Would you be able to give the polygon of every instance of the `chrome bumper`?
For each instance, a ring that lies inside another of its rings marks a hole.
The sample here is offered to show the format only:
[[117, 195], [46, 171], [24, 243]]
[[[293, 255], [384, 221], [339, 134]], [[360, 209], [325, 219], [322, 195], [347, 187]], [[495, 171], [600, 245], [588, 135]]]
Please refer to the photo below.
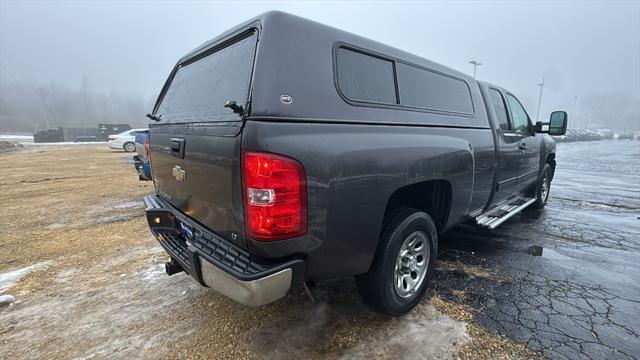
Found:
[[224, 295], [238, 302], [248, 306], [260, 306], [274, 302], [286, 296], [291, 288], [292, 276], [292, 269], [284, 269], [276, 273], [257, 279], [249, 281], [242, 281], [230, 275], [208, 262], [201, 260], [202, 279], [207, 286]]

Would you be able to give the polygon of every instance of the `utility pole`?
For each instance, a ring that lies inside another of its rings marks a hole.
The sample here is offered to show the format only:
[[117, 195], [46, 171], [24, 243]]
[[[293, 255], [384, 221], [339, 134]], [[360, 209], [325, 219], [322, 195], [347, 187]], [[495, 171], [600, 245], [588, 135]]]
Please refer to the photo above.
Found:
[[542, 94], [543, 94], [543, 90], [545, 83], [545, 79], [543, 76], [542, 81], [542, 82], [537, 85], [540, 87], [538, 106], [536, 118], [536, 123], [539, 119], [539, 116], [541, 104]]
[[41, 97], [43, 114], [46, 129], [50, 128], [49, 127], [49, 123], [46, 108], [46, 106], [44, 94], [44, 89], [42, 88], [38, 88]]
[[482, 65], [482, 63], [474, 60], [468, 62], [471, 64], [473, 64], [474, 68], [473, 74], [474, 80], [476, 77], [476, 71], [477, 67]]

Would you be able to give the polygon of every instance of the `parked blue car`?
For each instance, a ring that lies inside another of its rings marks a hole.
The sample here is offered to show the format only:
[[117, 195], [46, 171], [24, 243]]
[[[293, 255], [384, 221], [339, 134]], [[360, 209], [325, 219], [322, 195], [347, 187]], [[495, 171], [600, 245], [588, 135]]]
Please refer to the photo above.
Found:
[[151, 169], [151, 165], [149, 159], [149, 130], [144, 130], [136, 132], [135, 141], [136, 155], [133, 156], [133, 164], [139, 175], [139, 180], [143, 181], [147, 181], [152, 179]]

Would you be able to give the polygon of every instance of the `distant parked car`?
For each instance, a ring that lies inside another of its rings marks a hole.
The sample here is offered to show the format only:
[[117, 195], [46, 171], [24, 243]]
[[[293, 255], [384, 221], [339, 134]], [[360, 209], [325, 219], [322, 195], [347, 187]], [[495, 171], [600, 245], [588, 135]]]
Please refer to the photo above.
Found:
[[634, 134], [632, 133], [623, 133], [618, 135], [618, 140], [625, 140], [623, 139], [633, 140], [634, 138]]
[[135, 146], [137, 154], [133, 156], [133, 163], [139, 175], [139, 180], [143, 181], [152, 180], [151, 169], [149, 159], [149, 130], [137, 130], [135, 138]]
[[35, 143], [58, 142], [63, 142], [64, 138], [63, 131], [61, 127], [56, 128], [51, 128], [39, 131], [33, 134], [34, 140]]
[[79, 136], [74, 139], [74, 142], [95, 142], [97, 141], [97, 137], [95, 136]]
[[614, 132], [608, 129], [600, 129], [596, 132], [599, 134], [600, 134], [603, 139], [613, 139], [614, 137]]
[[148, 129], [132, 129], [120, 133], [115, 135], [108, 135], [108, 147], [112, 149], [122, 149], [128, 152], [132, 152], [136, 150], [135, 141], [135, 137], [138, 131], [148, 131]]
[[568, 142], [578, 141], [579, 139], [578, 133], [577, 130], [573, 129], [568, 129], [565, 134], [564, 137], [563, 141]]
[[128, 124], [115, 124], [98, 124], [98, 132], [97, 136], [100, 141], [107, 141], [110, 135], [116, 135], [120, 133], [125, 131], [132, 130], [131, 126]]
[[589, 138], [588, 137], [586, 130], [581, 129], [577, 129], [576, 132], [577, 137], [577, 141], [585, 141]]
[[602, 136], [596, 132], [589, 130], [585, 130], [585, 134], [586, 138], [587, 141], [600, 140], [602, 139]]

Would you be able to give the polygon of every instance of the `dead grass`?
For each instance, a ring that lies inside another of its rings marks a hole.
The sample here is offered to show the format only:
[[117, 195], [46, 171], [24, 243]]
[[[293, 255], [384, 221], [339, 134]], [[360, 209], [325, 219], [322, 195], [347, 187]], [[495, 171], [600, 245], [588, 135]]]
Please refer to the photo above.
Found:
[[487, 270], [482, 268], [478, 266], [472, 266], [459, 262], [444, 260], [438, 260], [437, 267], [444, 271], [454, 271], [463, 272], [468, 274], [473, 277], [480, 278], [486, 278], [490, 277], [495, 278], [495, 274], [493, 274]]
[[127, 164], [132, 154], [110, 151], [103, 145], [83, 145], [31, 149], [0, 155], [0, 192], [1, 196], [0, 219], [3, 225], [0, 229], [0, 272], [11, 268], [22, 267], [45, 259], [60, 258], [69, 261], [80, 256], [86, 262], [94, 256], [105, 256], [110, 252], [129, 245], [140, 240], [122, 235], [124, 228], [139, 233], [147, 232], [142, 205], [125, 208], [117, 208], [118, 204], [134, 201], [141, 201], [143, 196], [152, 191], [152, 184], [138, 181], [132, 167]]

